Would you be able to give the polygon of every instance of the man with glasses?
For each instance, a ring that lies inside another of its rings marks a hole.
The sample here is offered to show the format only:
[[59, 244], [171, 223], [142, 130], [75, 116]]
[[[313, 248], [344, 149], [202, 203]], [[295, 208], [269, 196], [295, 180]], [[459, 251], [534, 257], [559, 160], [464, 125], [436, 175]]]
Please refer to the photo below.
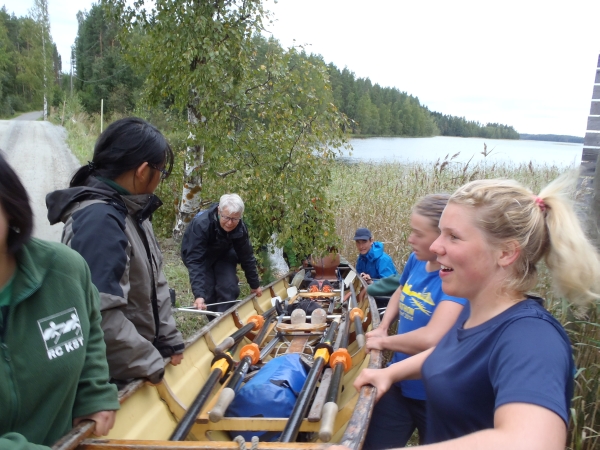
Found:
[[253, 248], [250, 242], [247, 228], [242, 219], [244, 203], [238, 194], [225, 194], [220, 199], [219, 203], [211, 205], [207, 210], [200, 211], [194, 218], [184, 233], [181, 253], [182, 259], [188, 269], [192, 290], [195, 297], [194, 305], [198, 309], [222, 312], [230, 308], [233, 304], [229, 303], [210, 306], [215, 303], [230, 302], [238, 297], [240, 292], [236, 271], [238, 262], [244, 271], [252, 292], [258, 296], [262, 295]]

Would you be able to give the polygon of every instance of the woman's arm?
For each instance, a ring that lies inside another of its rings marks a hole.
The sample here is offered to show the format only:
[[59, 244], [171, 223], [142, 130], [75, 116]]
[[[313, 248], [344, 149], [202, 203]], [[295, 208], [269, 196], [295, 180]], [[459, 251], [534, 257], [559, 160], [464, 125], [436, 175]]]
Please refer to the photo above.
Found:
[[363, 369], [354, 382], [354, 387], [359, 390], [366, 385], [372, 385], [377, 389], [376, 398], [377, 402], [385, 392], [387, 392], [393, 383], [404, 380], [411, 379], [417, 379], [421, 378], [421, 369], [424, 362], [433, 350], [433, 348], [426, 351], [389, 366], [383, 369]]
[[[366, 348], [369, 350], [373, 349], [380, 350], [388, 350], [410, 354], [416, 354], [436, 345], [454, 324], [463, 309], [463, 305], [449, 300], [443, 300], [436, 308], [430, 320], [426, 326], [410, 332], [393, 336], [383, 335], [367, 336]], [[396, 313], [398, 310], [398, 301], [396, 298], [395, 303]], [[391, 299], [385, 314], [387, 315], [392, 300]], [[397, 294], [395, 293], [392, 298]]]
[[557, 414], [543, 407], [531, 404], [519, 403], [512, 403], [501, 406], [497, 409], [494, 416], [494, 428], [477, 432], [455, 439], [435, 444], [417, 447], [432, 450], [503, 450], [507, 449], [516, 450], [564, 450], [566, 442], [567, 430], [564, 422]]
[[[388, 330], [393, 321], [397, 319], [399, 312], [399, 300], [402, 293], [402, 285], [391, 296], [382, 319], [379, 326], [366, 334], [368, 344], [369, 340], [371, 339], [383, 337], [388, 335]], [[366, 349], [369, 350], [372, 348], [367, 345]]]
[[[565, 424], [561, 418], [550, 410], [532, 404], [515, 403], [503, 405], [497, 409], [494, 416], [494, 428], [480, 431], [455, 439], [434, 444], [416, 447], [415, 448], [431, 450], [564, 450], [566, 442], [567, 430]], [[350, 450], [344, 446], [330, 446], [329, 450]]]

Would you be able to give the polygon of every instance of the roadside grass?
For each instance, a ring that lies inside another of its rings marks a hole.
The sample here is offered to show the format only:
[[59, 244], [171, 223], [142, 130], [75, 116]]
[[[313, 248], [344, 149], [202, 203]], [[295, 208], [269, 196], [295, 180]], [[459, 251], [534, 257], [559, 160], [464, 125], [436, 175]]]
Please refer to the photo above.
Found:
[[[99, 114], [89, 115], [84, 111], [76, 96], [67, 98], [63, 116], [63, 107], [52, 109], [52, 113], [49, 117], [52, 122], [57, 125], [61, 125], [67, 130], [67, 136], [66, 143], [81, 164], [85, 164], [92, 159], [95, 142], [100, 133], [101, 123]], [[122, 116], [114, 115], [108, 119], [105, 117], [103, 128], [113, 121]]]
[[[356, 164], [336, 163], [332, 164], [332, 181], [328, 191], [336, 207], [336, 228], [342, 242], [340, 252], [354, 263], [356, 256], [356, 248], [352, 237], [357, 227], [366, 226], [373, 232], [375, 239], [384, 242], [386, 251], [394, 260], [398, 269], [402, 270], [411, 250], [407, 242], [410, 231], [409, 221], [412, 207], [419, 198], [429, 193], [452, 192], [458, 187], [471, 180], [483, 178], [513, 178], [523, 183], [535, 193], [565, 170], [554, 166], [500, 164], [484, 160], [476, 164], [456, 162], [456, 156], [448, 156], [433, 163], [360, 163]], [[553, 292], [548, 272], [542, 265], [539, 272], [539, 281], [534, 292], [547, 300], [547, 307], [561, 322], [569, 333], [573, 346], [577, 371], [575, 379], [575, 393], [572, 405], [568, 450], [592, 450], [600, 446], [600, 328], [597, 311], [592, 311], [585, 320], [576, 320], [565, 302]], [[159, 215], [154, 222], [156, 233], [160, 240], [165, 262], [165, 274], [171, 287], [177, 291], [177, 306], [190, 306], [194, 300], [189, 284], [188, 273], [179, 256], [179, 246], [169, 239], [171, 225]], [[68, 133], [67, 144], [82, 164], [91, 159], [94, 143], [99, 133], [99, 117], [88, 117], [75, 102], [71, 105], [68, 101], [64, 123]], [[174, 312], [175, 320], [184, 337], [188, 337], [207, 323], [206, 318], [188, 313]], [[181, 188], [178, 183], [179, 171], [175, 171], [166, 184], [162, 185], [158, 193], [171, 209]], [[249, 294], [248, 284], [243, 284], [240, 299]], [[55, 123], [61, 124], [60, 113], [52, 116]], [[416, 435], [409, 441], [409, 446], [417, 445]], [[240, 280], [245, 281], [243, 272], [239, 272]]]

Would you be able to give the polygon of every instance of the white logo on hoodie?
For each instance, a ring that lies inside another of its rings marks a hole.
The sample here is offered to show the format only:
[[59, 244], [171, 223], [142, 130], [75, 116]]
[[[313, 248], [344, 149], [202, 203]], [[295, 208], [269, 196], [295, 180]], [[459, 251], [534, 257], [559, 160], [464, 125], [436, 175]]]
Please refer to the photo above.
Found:
[[76, 350], [83, 346], [83, 334], [81, 329], [81, 325], [77, 311], [74, 307], [45, 318], [38, 320], [38, 324], [47, 352], [48, 358], [52, 360], [65, 354]]

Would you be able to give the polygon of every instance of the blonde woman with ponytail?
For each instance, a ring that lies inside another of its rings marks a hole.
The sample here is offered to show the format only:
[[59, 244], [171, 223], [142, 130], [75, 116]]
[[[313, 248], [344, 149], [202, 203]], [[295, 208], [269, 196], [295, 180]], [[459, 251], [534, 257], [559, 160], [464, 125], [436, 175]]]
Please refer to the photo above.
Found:
[[571, 302], [581, 305], [589, 304], [599, 298], [600, 262], [597, 251], [586, 238], [568, 195], [574, 178], [567, 176], [558, 179], [536, 195], [513, 180], [478, 180], [461, 187], [452, 195], [440, 221], [440, 236], [430, 247], [441, 267], [442, 289], [448, 295], [467, 298], [469, 303], [455, 324], [436, 347], [381, 370], [365, 369], [354, 383], [357, 388], [369, 384], [376, 386], [378, 399], [398, 380], [423, 378], [428, 398], [426, 447], [433, 449], [494, 449], [561, 450], [565, 448], [575, 369], [569, 340], [561, 325], [544, 309], [542, 299], [527, 294], [536, 284], [538, 263], [545, 259], [557, 291]]

